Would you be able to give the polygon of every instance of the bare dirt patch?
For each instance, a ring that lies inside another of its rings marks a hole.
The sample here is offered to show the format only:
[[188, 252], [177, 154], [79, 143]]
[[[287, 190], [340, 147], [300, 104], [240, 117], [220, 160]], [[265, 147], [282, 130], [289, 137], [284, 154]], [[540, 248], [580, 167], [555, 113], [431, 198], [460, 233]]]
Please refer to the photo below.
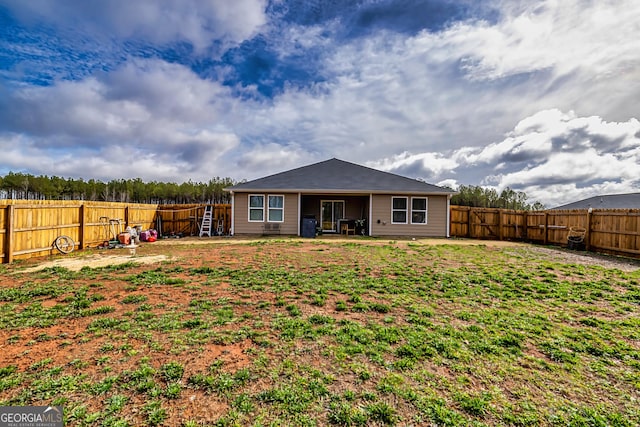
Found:
[[51, 261], [43, 262], [35, 266], [19, 271], [25, 273], [34, 272], [53, 267], [62, 267], [72, 271], [78, 271], [85, 267], [96, 268], [123, 264], [131, 262], [138, 264], [151, 264], [165, 261], [171, 259], [166, 255], [150, 255], [146, 256], [124, 255], [93, 255], [89, 256], [84, 256], [63, 258], [59, 258]]

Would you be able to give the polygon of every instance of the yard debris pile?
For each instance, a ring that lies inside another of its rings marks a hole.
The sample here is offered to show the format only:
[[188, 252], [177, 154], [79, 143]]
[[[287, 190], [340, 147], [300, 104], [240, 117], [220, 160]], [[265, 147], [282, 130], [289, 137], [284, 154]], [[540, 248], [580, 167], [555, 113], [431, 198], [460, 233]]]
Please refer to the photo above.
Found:
[[155, 242], [158, 237], [157, 230], [153, 229], [142, 231], [140, 226], [136, 226], [134, 227], [127, 227], [124, 232], [117, 234], [114, 239], [104, 241], [97, 247], [100, 249], [133, 248], [134, 248], [142, 242]]

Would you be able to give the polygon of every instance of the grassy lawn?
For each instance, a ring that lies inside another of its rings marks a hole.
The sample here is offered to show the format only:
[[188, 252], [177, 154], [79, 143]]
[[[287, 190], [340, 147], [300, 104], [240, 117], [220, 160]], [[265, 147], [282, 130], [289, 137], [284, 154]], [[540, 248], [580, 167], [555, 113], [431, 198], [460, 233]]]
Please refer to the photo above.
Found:
[[572, 264], [528, 246], [503, 247], [362, 240], [349, 241], [283, 240], [258, 241], [238, 244], [144, 245], [137, 255], [168, 254], [175, 259], [152, 265], [127, 264], [74, 271], [58, 267], [25, 274], [21, 263], [0, 266], [0, 405], [62, 405], [68, 426], [380, 426], [640, 426], [640, 269], [632, 272], [592, 265]]

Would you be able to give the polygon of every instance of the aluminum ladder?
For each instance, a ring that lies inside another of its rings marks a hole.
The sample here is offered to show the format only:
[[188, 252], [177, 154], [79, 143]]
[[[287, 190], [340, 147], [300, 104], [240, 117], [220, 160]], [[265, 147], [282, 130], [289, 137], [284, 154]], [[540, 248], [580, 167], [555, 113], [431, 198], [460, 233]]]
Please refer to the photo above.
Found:
[[205, 208], [200, 229], [199, 237], [203, 237], [205, 235], [211, 237], [212, 228], [212, 224], [213, 206], [209, 205], [204, 207]]

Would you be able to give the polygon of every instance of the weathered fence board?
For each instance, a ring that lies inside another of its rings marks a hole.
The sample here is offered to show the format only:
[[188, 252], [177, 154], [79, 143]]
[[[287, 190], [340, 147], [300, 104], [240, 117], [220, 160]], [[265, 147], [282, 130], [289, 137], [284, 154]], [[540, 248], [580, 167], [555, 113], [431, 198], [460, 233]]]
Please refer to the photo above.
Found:
[[502, 240], [516, 240], [525, 239], [527, 232], [527, 212], [493, 208], [475, 208], [460, 206], [451, 206], [451, 235], [455, 237], [465, 237], [479, 239]]
[[[204, 205], [152, 205], [85, 201], [40, 201], [0, 200], [0, 256], [3, 263], [9, 263], [14, 260], [47, 255], [54, 253], [53, 242], [60, 235], [69, 236], [80, 249], [96, 246], [113, 239], [128, 226], [140, 226], [143, 230], [155, 228], [160, 224], [163, 228], [162, 233], [173, 235], [197, 235], [199, 221], [204, 211]], [[227, 233], [230, 228], [230, 205], [214, 205], [214, 220], [221, 219], [224, 225], [223, 233]]]
[[[163, 205], [158, 207], [156, 222], [156, 229], [162, 233], [166, 233], [168, 229], [170, 233], [186, 235], [199, 235], [199, 230], [200, 222], [204, 214], [205, 205], [197, 204], [191, 205]], [[231, 207], [227, 204], [215, 204], [213, 207], [212, 217], [213, 221], [213, 229], [217, 230], [218, 221], [222, 222], [222, 234], [228, 234], [231, 227]]]
[[[53, 241], [60, 235], [69, 235], [80, 248], [95, 246], [113, 238], [126, 227], [139, 225], [143, 229], [156, 229], [163, 235], [198, 235], [200, 222], [206, 205], [151, 205], [80, 201], [36, 201], [0, 200], [0, 256], [3, 263], [26, 258], [51, 254]], [[451, 206], [450, 236], [485, 239], [526, 241], [545, 244], [566, 246], [569, 233], [572, 227], [581, 227], [586, 230], [584, 243], [587, 250], [640, 257], [640, 209], [630, 210], [578, 210], [520, 211], [500, 209]], [[213, 229], [217, 230], [219, 222], [225, 235], [229, 232], [231, 223], [231, 206], [227, 205], [213, 205]]]
[[585, 249], [593, 251], [636, 257], [640, 257], [640, 209], [608, 210], [560, 210], [538, 211], [517, 211], [500, 209], [451, 206], [451, 223], [450, 236], [455, 237], [463, 237], [479, 239], [518, 240], [552, 245], [567, 246], [568, 236], [572, 228], [582, 228], [586, 230], [584, 239]]

